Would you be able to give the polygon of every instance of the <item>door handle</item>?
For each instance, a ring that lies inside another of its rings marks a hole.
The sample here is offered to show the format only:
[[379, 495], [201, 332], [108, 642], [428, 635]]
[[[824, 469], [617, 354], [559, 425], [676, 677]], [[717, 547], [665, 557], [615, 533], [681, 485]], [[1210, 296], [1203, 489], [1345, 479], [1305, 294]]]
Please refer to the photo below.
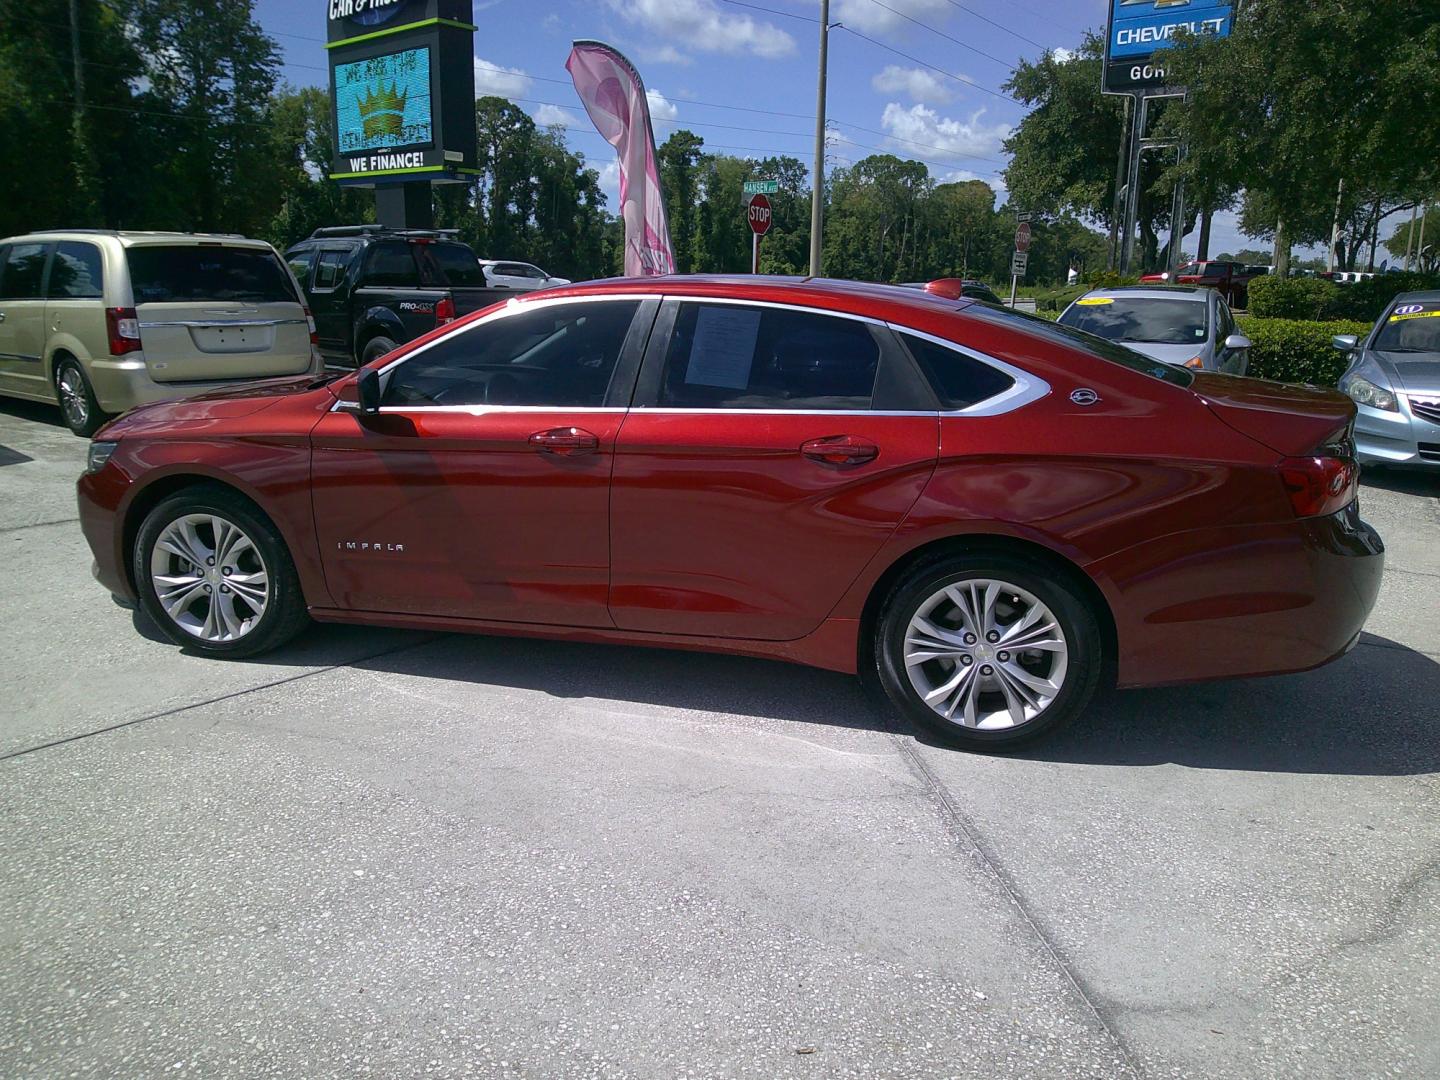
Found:
[[853, 435], [839, 435], [809, 440], [801, 445], [801, 452], [805, 457], [825, 463], [838, 465], [859, 464], [874, 460], [878, 455], [879, 449], [873, 442]]
[[530, 446], [539, 452], [567, 456], [576, 456], [595, 452], [599, 446], [599, 440], [596, 435], [586, 430], [574, 427], [560, 427], [534, 433], [528, 439]]
[[6, 314], [4, 312], [0, 312], [0, 323], [4, 322], [6, 318]]

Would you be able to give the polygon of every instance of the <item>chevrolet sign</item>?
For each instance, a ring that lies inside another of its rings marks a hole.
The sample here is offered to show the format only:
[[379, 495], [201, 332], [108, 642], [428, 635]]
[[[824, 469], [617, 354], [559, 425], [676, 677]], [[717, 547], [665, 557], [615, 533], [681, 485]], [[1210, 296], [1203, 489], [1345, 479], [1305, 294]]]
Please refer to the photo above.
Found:
[[1231, 32], [1234, 10], [1233, 0], [1111, 0], [1110, 24], [1107, 32], [1106, 55], [1103, 90], [1107, 93], [1132, 93], [1149, 89], [1164, 89], [1167, 85], [1163, 51], [1174, 36], [1183, 31], [1198, 35], [1209, 34], [1224, 38]]

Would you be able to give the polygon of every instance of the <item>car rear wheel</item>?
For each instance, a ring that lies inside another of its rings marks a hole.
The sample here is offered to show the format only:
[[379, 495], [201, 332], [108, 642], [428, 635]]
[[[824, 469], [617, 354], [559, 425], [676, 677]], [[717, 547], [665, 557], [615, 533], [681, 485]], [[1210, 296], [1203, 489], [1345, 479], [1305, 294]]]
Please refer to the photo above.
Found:
[[875, 641], [876, 664], [881, 684], [892, 702], [911, 720], [962, 748], [997, 750], [1018, 746], [1053, 731], [1084, 709], [1094, 694], [1101, 670], [1101, 635], [1097, 620], [1078, 590], [1057, 574], [1023, 559], [990, 554], [948, 558], [919, 567], [895, 586], [883, 608]]
[[388, 337], [378, 336], [366, 343], [360, 359], [361, 366], [365, 366], [399, 347], [397, 343]]
[[133, 573], [143, 610], [173, 642], [213, 656], [248, 657], [277, 647], [297, 635], [309, 621], [296, 572], [284, 543], [271, 522], [249, 500], [229, 489], [208, 485], [186, 489], [162, 501], [144, 518], [133, 554]]
[[55, 368], [55, 380], [57, 396], [66, 424], [74, 434], [87, 438], [94, 434], [107, 420], [109, 416], [102, 412], [89, 381], [81, 365], [73, 359], [65, 359]]

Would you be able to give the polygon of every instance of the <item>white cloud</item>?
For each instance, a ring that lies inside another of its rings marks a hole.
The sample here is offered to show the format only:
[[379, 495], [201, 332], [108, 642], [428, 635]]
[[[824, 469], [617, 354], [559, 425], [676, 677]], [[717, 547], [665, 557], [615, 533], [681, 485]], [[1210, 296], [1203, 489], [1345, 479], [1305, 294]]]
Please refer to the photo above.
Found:
[[941, 116], [933, 109], [919, 103], [907, 109], [901, 104], [892, 102], [886, 105], [880, 125], [895, 144], [899, 153], [922, 157], [997, 157], [1001, 152], [1001, 145], [1011, 132], [1009, 126], [1003, 123], [987, 126], [982, 122], [985, 109], [978, 110], [965, 121]]
[[880, 93], [890, 94], [905, 93], [914, 103], [947, 104], [954, 100], [954, 94], [935, 74], [920, 68], [908, 68], [897, 65], [888, 65], [871, 79], [873, 89]]
[[641, 46], [638, 50], [638, 54], [642, 60], [651, 63], [663, 63], [687, 66], [693, 63], [690, 57], [669, 44], [664, 44], [658, 47]]
[[642, 27], [647, 34], [670, 39], [682, 45], [699, 51], [735, 54], [749, 53], [767, 60], [790, 56], [795, 50], [794, 38], [773, 24], [761, 22], [739, 11], [720, 8], [713, 0], [609, 0], [609, 6], [625, 19]]
[[902, 16], [906, 16], [933, 26], [947, 19], [954, 10], [947, 0], [886, 0], [885, 8], [868, 0], [841, 0], [831, 8], [831, 20], [844, 23], [848, 27], [868, 34], [892, 32], [902, 30], [920, 32], [920, 28]]
[[1055, 62], [1061, 64], [1065, 64], [1070, 62], [1076, 58], [1078, 54], [1075, 50], [1060, 47], [1051, 50], [1051, 55]]
[[598, 169], [599, 176], [598, 184], [607, 201], [606, 205], [613, 212], [617, 212], [620, 204], [619, 199], [619, 164], [613, 157]]
[[491, 95], [512, 98], [526, 96], [532, 85], [530, 77], [520, 69], [502, 66], [476, 56], [474, 63], [476, 95], [481, 96]]
[[996, 174], [981, 174], [965, 169], [959, 169], [950, 172], [940, 177], [937, 182], [942, 184], [966, 182], [977, 180], [983, 181], [997, 194], [999, 203], [1003, 203], [1007, 192], [1007, 188], [1003, 176]]
[[563, 127], [568, 127], [577, 123], [579, 118], [569, 110], [550, 104], [543, 104], [538, 107], [533, 115], [535, 122], [542, 127], [548, 127], [556, 125]]
[[647, 89], [646, 95], [652, 119], [665, 120], [675, 120], [678, 116], [678, 108], [660, 92], [654, 89]]

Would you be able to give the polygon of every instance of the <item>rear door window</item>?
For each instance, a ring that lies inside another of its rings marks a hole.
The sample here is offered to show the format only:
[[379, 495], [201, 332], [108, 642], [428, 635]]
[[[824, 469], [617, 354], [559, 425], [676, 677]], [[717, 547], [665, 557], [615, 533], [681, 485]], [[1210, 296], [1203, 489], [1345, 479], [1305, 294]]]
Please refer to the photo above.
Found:
[[201, 302], [226, 301], [250, 303], [299, 302], [277, 256], [265, 250], [214, 245], [182, 246], [144, 245], [128, 248], [127, 259], [136, 303]]
[[437, 243], [426, 245], [416, 245], [415, 254], [428, 281], [441, 286], [461, 287], [484, 286], [486, 282], [483, 271], [474, 253], [466, 246], [455, 243]]
[[9, 249], [0, 278], [0, 300], [42, 299], [42, 287], [48, 245], [41, 243], [14, 243]]
[[47, 296], [51, 299], [98, 299], [102, 297], [103, 275], [103, 264], [100, 250], [96, 245], [84, 242], [59, 242], [52, 263], [47, 285]]
[[657, 404], [661, 407], [711, 409], [870, 410], [880, 362], [880, 348], [868, 325], [860, 321], [792, 309], [684, 302], [680, 307], [668, 346]]
[[313, 290], [332, 290], [343, 282], [349, 264], [353, 256], [353, 249], [348, 248], [322, 249], [315, 265]]
[[386, 242], [373, 245], [368, 252], [364, 277], [364, 283], [369, 285], [391, 287], [417, 287], [420, 278], [410, 244], [402, 242]]

